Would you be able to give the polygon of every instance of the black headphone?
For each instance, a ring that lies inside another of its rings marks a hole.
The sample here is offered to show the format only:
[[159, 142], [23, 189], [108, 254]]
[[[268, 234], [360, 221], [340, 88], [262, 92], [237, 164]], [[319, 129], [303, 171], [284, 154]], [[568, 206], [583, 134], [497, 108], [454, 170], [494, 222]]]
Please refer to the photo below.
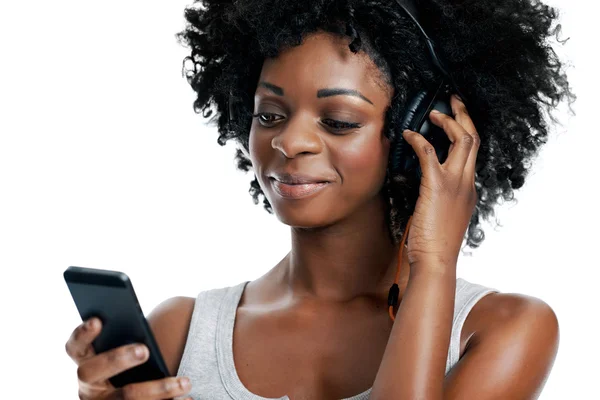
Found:
[[[418, 91], [407, 104], [407, 109], [397, 129], [396, 139], [392, 143], [390, 149], [390, 169], [393, 174], [415, 174], [421, 179], [422, 173], [417, 155], [412, 148], [403, 138], [402, 132], [406, 129], [421, 133], [434, 147], [439, 160], [442, 164], [447, 157], [451, 142], [444, 131], [429, 121], [428, 117], [431, 110], [435, 109], [447, 115], [453, 116], [450, 105], [450, 95], [455, 91], [466, 105], [467, 100], [458, 88], [450, 74], [442, 58], [437, 54], [435, 43], [426, 33], [418, 21], [418, 13], [414, 0], [395, 0], [402, 9], [415, 24], [424, 38], [433, 64], [442, 75], [441, 81], [432, 87]], [[234, 103], [231, 93], [228, 100], [229, 112], [229, 121], [230, 127], [237, 114], [236, 108], [240, 106]]]
[[460, 91], [449, 73], [445, 63], [436, 51], [435, 43], [426, 33], [418, 21], [418, 13], [414, 0], [395, 0], [411, 20], [412, 19], [424, 38], [433, 64], [442, 75], [441, 81], [432, 87], [418, 91], [407, 104], [407, 109], [397, 129], [397, 135], [390, 149], [390, 169], [393, 174], [408, 174], [415, 173], [421, 179], [422, 173], [418, 158], [411, 146], [403, 139], [402, 132], [407, 129], [417, 132], [426, 138], [434, 147], [441, 164], [446, 160], [451, 142], [444, 130], [430, 122], [428, 118], [431, 110], [435, 109], [447, 115], [452, 116], [452, 111], [450, 105], [450, 96], [454, 91], [466, 105], [466, 98]]

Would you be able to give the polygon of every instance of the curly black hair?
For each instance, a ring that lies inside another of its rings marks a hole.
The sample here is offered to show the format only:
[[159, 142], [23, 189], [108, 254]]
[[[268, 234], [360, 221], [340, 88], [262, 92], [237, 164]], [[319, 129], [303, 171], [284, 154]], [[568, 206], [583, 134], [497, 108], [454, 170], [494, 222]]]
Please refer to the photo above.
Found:
[[[421, 0], [416, 2], [423, 28], [435, 42], [457, 85], [468, 100], [469, 112], [481, 139], [476, 165], [476, 186], [478, 201], [467, 231], [467, 245], [475, 249], [486, 238], [479, 222], [495, 214], [493, 208], [501, 199], [513, 201], [513, 190], [522, 187], [533, 158], [547, 140], [548, 126], [543, 114], [544, 108], [553, 122], [558, 122], [551, 114], [562, 100], [568, 100], [569, 107], [576, 98], [569, 86], [563, 65], [547, 40], [560, 35], [561, 25], [556, 23], [558, 10], [534, 0]], [[233, 139], [247, 151], [253, 110], [253, 98], [264, 59], [275, 57], [283, 50], [300, 44], [306, 35], [320, 30], [348, 37], [350, 51], [364, 50], [382, 71], [394, 90], [394, 95], [385, 117], [384, 134], [393, 141], [402, 138], [397, 126], [411, 96], [420, 89], [439, 81], [439, 73], [431, 64], [425, 43], [416, 26], [393, 0], [312, 0], [292, 1], [270, 0], [197, 0], [185, 9], [186, 27], [175, 36], [181, 44], [190, 48], [192, 53], [183, 60], [183, 72], [197, 96], [193, 109], [217, 125], [220, 146]], [[388, 221], [392, 238], [398, 241], [415, 206], [418, 196], [418, 181], [408, 176], [390, 176], [389, 170], [383, 187], [390, 199]], [[261, 195], [266, 211], [273, 212], [255, 176], [249, 191], [257, 205]], [[239, 146], [235, 157], [238, 169], [249, 171], [253, 165]]]

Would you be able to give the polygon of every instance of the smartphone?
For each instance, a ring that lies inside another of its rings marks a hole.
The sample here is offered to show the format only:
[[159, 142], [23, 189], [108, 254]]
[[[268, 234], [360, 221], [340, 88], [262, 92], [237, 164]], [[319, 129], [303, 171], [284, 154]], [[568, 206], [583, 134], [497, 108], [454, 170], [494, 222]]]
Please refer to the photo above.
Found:
[[149, 359], [143, 364], [136, 366], [108, 379], [114, 387], [121, 387], [131, 383], [160, 379], [170, 375], [150, 328], [139, 304], [130, 279], [125, 273], [116, 271], [71, 266], [64, 271], [64, 278], [83, 321], [96, 316], [103, 322], [102, 331], [92, 344], [97, 354], [124, 345], [132, 343], [143, 343], [149, 348]]

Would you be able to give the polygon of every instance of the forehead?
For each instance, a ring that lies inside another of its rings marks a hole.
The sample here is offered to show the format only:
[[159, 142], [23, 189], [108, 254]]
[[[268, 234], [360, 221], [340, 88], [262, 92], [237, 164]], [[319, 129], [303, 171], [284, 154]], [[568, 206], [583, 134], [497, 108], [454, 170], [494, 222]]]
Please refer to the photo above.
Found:
[[324, 32], [317, 32], [305, 37], [301, 45], [284, 50], [275, 58], [265, 59], [259, 80], [275, 84], [284, 88], [287, 96], [288, 92], [293, 93], [312, 91], [314, 96], [317, 90], [324, 88], [344, 88], [358, 90], [364, 95], [372, 100], [375, 105], [385, 105], [389, 100], [391, 89], [387, 84], [383, 83], [381, 72], [365, 52], [352, 53], [348, 47], [349, 39], [344, 37]]

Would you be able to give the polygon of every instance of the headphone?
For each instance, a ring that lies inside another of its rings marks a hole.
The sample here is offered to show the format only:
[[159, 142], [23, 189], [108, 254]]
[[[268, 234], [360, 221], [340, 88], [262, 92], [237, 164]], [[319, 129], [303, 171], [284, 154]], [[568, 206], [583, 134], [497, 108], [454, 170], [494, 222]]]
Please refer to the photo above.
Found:
[[425, 40], [430, 58], [434, 66], [442, 74], [442, 80], [432, 87], [419, 90], [407, 104], [406, 110], [399, 125], [397, 138], [392, 144], [390, 150], [390, 169], [393, 174], [407, 174], [416, 173], [419, 180], [423, 177], [418, 158], [410, 145], [406, 142], [401, 134], [406, 129], [421, 133], [433, 146], [441, 164], [446, 160], [451, 142], [442, 128], [431, 123], [428, 118], [430, 111], [434, 109], [452, 117], [452, 111], [450, 105], [450, 96], [454, 91], [466, 105], [466, 99], [457, 86], [449, 73], [446, 64], [437, 52], [435, 43], [426, 33], [418, 20], [419, 15], [414, 0], [396, 0], [397, 3], [414, 23]]
[[[442, 77], [438, 83], [429, 88], [419, 90], [407, 103], [406, 110], [397, 129], [398, 133], [395, 140], [391, 143], [389, 159], [390, 163], [390, 171], [394, 174], [401, 174], [405, 175], [416, 174], [419, 180], [422, 178], [422, 172], [417, 155], [410, 145], [406, 142], [401, 134], [406, 128], [421, 134], [433, 145], [439, 161], [443, 163], [447, 158], [451, 142], [444, 130], [429, 121], [429, 113], [434, 109], [452, 117], [452, 112], [450, 104], [450, 94], [455, 93], [460, 97], [464, 104], [467, 104], [467, 100], [456, 84], [442, 58], [437, 52], [435, 43], [427, 34], [419, 22], [419, 14], [414, 0], [395, 0], [404, 12], [414, 23], [425, 40], [428, 52], [434, 67], [441, 73]], [[403, 250], [412, 218], [412, 214], [409, 218], [401, 240], [395, 282], [390, 289], [388, 296], [389, 315], [391, 319], [395, 320], [393, 308], [398, 304], [400, 271], [403, 258]], [[230, 94], [229, 99], [229, 123], [231, 124], [236, 114], [236, 107]]]

